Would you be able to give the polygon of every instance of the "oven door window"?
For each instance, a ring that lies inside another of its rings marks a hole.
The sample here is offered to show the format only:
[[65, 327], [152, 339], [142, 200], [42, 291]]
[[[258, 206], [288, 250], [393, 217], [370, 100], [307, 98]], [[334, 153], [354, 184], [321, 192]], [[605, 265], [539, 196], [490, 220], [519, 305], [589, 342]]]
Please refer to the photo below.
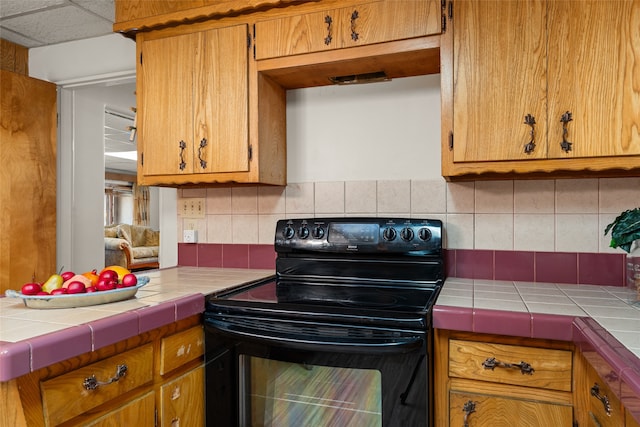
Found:
[[241, 371], [240, 392], [245, 408], [241, 412], [246, 417], [240, 425], [258, 427], [297, 426], [382, 426], [382, 376], [379, 370], [334, 367], [286, 362], [251, 356], [240, 355], [240, 366], [245, 367]]

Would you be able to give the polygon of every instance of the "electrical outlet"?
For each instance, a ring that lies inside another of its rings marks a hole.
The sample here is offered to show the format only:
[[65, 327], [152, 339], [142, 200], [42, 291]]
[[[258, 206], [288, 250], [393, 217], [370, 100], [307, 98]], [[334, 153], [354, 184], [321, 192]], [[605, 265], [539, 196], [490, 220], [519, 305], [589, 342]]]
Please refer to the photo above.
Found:
[[206, 198], [182, 198], [180, 206], [180, 215], [184, 218], [205, 218], [206, 208]]
[[197, 230], [183, 230], [183, 239], [184, 243], [197, 243]]

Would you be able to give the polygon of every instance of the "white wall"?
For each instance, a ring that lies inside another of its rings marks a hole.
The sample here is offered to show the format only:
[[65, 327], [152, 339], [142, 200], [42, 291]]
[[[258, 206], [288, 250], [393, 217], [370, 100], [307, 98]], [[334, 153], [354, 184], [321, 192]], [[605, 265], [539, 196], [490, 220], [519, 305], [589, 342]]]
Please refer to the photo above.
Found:
[[441, 178], [440, 157], [440, 74], [398, 79], [388, 82], [349, 86], [328, 86], [287, 91], [287, 181], [295, 183], [329, 181], [385, 180], [406, 179], [432, 179]]
[[[58, 142], [57, 263], [57, 267], [82, 271], [104, 266], [103, 215], [104, 162], [103, 120], [105, 103], [125, 110], [136, 104], [132, 84], [135, 80], [135, 42], [116, 34], [107, 36], [32, 49], [29, 53], [30, 76], [56, 83], [60, 86], [58, 108], [60, 119]], [[177, 264], [177, 244], [168, 237], [161, 251], [170, 251], [165, 256], [161, 253], [160, 261], [163, 267]], [[154, 207], [151, 211], [152, 226], [162, 229], [160, 209]], [[175, 200], [175, 189], [163, 192], [164, 203], [170, 206], [171, 194]], [[169, 212], [169, 221], [175, 223], [176, 208], [175, 203]], [[160, 200], [160, 189], [151, 189], [152, 198]], [[169, 260], [172, 264], [163, 265], [163, 259]]]

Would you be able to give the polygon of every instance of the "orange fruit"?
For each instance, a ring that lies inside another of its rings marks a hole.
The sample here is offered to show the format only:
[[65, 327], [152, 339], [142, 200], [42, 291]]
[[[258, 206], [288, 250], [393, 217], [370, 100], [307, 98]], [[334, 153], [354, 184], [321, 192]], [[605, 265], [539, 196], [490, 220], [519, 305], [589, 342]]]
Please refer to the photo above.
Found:
[[99, 277], [99, 276], [96, 272], [96, 270], [93, 270], [88, 272], [82, 273], [82, 277], [83, 276], [87, 278], [91, 281], [91, 285], [94, 286], [97, 284]]
[[111, 270], [116, 272], [118, 276], [118, 281], [121, 283], [124, 276], [127, 274], [132, 273], [127, 269], [118, 265], [111, 265], [113, 266], [108, 266], [104, 268], [101, 272], [101, 273], [106, 270]]

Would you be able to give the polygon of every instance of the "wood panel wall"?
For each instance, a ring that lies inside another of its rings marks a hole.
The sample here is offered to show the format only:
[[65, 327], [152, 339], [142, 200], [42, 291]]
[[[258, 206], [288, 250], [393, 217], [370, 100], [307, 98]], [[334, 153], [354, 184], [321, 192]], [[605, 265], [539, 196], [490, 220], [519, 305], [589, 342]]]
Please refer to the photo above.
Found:
[[24, 75], [28, 75], [28, 48], [0, 38], [0, 69], [13, 72]]
[[44, 282], [56, 270], [56, 175], [57, 89], [55, 84], [0, 69], [0, 158], [2, 162], [0, 169], [0, 253], [0, 295], [7, 289], [19, 290], [23, 284], [32, 280], [33, 275], [38, 282]]

